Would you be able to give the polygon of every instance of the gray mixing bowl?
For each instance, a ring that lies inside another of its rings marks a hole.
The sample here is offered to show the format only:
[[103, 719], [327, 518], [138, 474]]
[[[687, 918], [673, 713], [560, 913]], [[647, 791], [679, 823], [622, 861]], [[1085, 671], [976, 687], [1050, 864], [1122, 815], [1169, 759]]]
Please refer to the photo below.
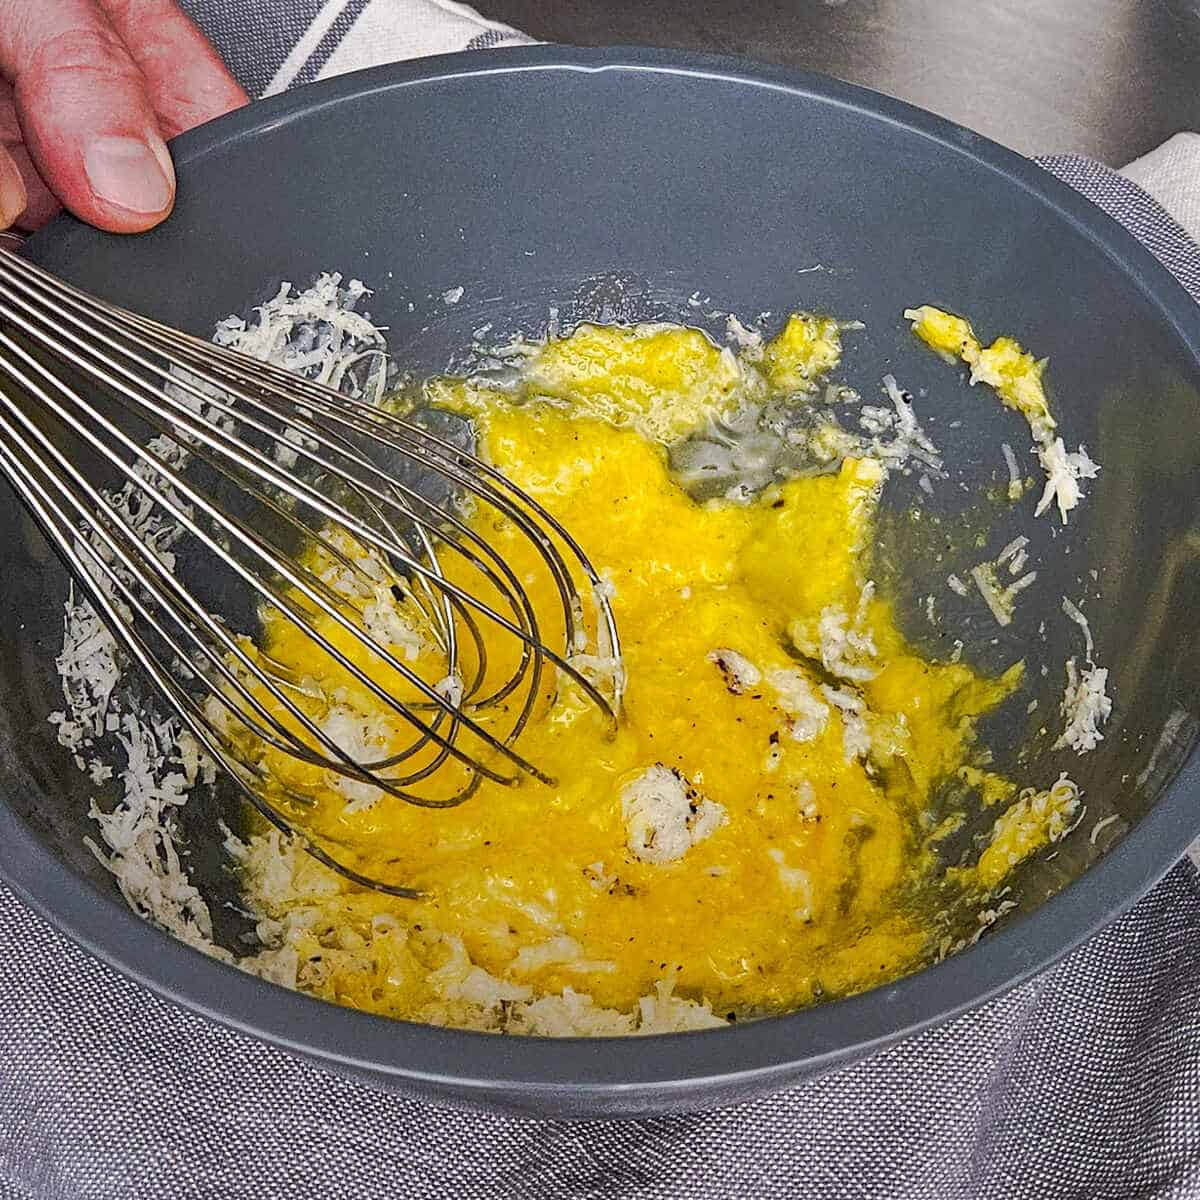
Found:
[[[1027, 445], [1020, 421], [915, 343], [900, 315], [905, 306], [931, 300], [971, 315], [984, 333], [1011, 332], [1051, 359], [1050, 377], [1069, 443], [1083, 442], [1104, 468], [1066, 532], [1022, 510], [1040, 579], [1010, 631], [962, 621], [969, 648], [986, 665], [1033, 653], [1053, 670], [1029, 681], [1043, 717], [1057, 711], [1063, 659], [1080, 651], [1078, 631], [1059, 611], [1061, 595], [1085, 596], [1117, 706], [1101, 746], [1080, 762], [1040, 742], [1018, 762], [1035, 722], [1020, 711], [990, 729], [1026, 778], [1049, 781], [1067, 766], [1086, 792], [1088, 819], [1060, 848], [1023, 869], [1013, 892], [1020, 905], [972, 949], [915, 976], [847, 1000], [729, 1030], [624, 1041], [519, 1040], [391, 1022], [293, 994], [209, 960], [131, 916], [83, 844], [89, 790], [45, 720], [62, 703], [54, 667], [67, 579], [7, 491], [8, 519], [0, 536], [0, 673], [0, 874], [32, 907], [113, 966], [187, 1007], [333, 1068], [413, 1095], [540, 1114], [626, 1114], [713, 1105], [765, 1091], [853, 1058], [981, 1002], [1040, 970], [1120, 913], [1161, 876], [1200, 830], [1194, 708], [1200, 680], [1195, 611], [1200, 585], [1200, 312], [1166, 271], [1110, 219], [1032, 164], [958, 127], [862, 89], [795, 72], [682, 54], [537, 48], [426, 60], [355, 74], [260, 103], [178, 139], [179, 207], [163, 228], [134, 240], [106, 236], [65, 219], [29, 244], [36, 259], [104, 296], [206, 335], [219, 318], [328, 268], [359, 276], [376, 290], [369, 306], [403, 365], [418, 373], [441, 369], [486, 320], [499, 332], [542, 328], [552, 305], [561, 318], [662, 316], [702, 321], [709, 306], [749, 315], [801, 305], [861, 319], [850, 380], [873, 389], [888, 369], [916, 393], [946, 455], [972, 487], [1003, 477], [1002, 440]], [[953, 627], [932, 642], [914, 607], [957, 563], [930, 561], [896, 583], [911, 636], [932, 652], [946, 652]], [[189, 813], [192, 872], [210, 893], [229, 893], [207, 812]], [[949, 486], [934, 500], [956, 521], [964, 493]], [[1118, 814], [1092, 846], [1095, 820]], [[445, 305], [442, 292], [462, 286], [462, 303]]]

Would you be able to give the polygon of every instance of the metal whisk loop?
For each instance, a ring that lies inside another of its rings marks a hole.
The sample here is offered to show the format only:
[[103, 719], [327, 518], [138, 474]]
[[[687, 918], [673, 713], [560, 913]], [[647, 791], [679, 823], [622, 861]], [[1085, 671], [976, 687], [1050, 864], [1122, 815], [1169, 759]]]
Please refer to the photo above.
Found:
[[[268, 750], [355, 783], [411, 804], [440, 808], [462, 803], [486, 780], [512, 785], [524, 776], [554, 782], [516, 748], [520, 734], [566, 680], [616, 724], [623, 686], [617, 628], [604, 586], [579, 546], [542, 506], [477, 456], [414, 419], [381, 408], [384, 363], [374, 364], [375, 404], [104, 303], [0, 247], [0, 467], [119, 642], [198, 742], [266, 818], [289, 835], [299, 833], [287, 810], [312, 801], [270, 778], [260, 758]], [[326, 661], [413, 733], [369, 756], [352, 751], [301, 702], [303, 687], [264, 651], [248, 646], [172, 568], [175, 545], [197, 556], [209, 591], [250, 598], [294, 626]], [[545, 575], [555, 611], [539, 611], [520, 570], [480, 532], [484, 510], [494, 514]], [[311, 854], [355, 882], [401, 896], [413, 889], [364, 876], [301, 833]], [[395, 642], [396, 628], [435, 653], [446, 676], [435, 685]], [[591, 645], [612, 670], [594, 680], [573, 659]], [[496, 661], [486, 625], [511, 646]], [[589, 627], [576, 577], [585, 582], [594, 619]], [[93, 479], [116, 477], [121, 490], [106, 493]], [[392, 625], [378, 616], [383, 595]]]

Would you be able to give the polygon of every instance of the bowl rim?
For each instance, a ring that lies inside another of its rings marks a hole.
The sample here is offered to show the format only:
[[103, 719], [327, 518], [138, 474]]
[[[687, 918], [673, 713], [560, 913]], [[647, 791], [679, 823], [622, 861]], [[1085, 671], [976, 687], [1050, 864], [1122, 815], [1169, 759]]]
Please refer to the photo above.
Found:
[[[1149, 811], [1107, 855], [1042, 905], [950, 959], [860, 995], [758, 1022], [709, 1031], [643, 1037], [558, 1039], [507, 1037], [405, 1022], [348, 1009], [274, 985], [204, 955], [137, 917], [117, 897], [102, 894], [45, 848], [8, 805], [0, 802], [0, 876], [27, 905], [81, 947], [157, 994], [222, 1025], [345, 1070], [370, 1072], [465, 1095], [518, 1087], [524, 1094], [685, 1094], [707, 1086], [715, 1092], [828, 1069], [975, 1008], [1042, 971], [1127, 910], [1170, 870], [1200, 832], [1200, 750], [1194, 749]], [[893, 98], [814, 73], [702, 53], [626, 47], [594, 49], [534, 46], [450, 54], [369, 68], [259, 101], [175, 139], [171, 147], [181, 177], [222, 147], [366, 95], [486, 76], [535, 72], [592, 73], [658, 73], [777, 91], [844, 108], [934, 142], [1018, 186], [1083, 235], [1135, 284], [1200, 365], [1200, 307], [1157, 259], [1115, 220], [1031, 161], [969, 130]], [[53, 227], [29, 241], [30, 253], [54, 236]]]

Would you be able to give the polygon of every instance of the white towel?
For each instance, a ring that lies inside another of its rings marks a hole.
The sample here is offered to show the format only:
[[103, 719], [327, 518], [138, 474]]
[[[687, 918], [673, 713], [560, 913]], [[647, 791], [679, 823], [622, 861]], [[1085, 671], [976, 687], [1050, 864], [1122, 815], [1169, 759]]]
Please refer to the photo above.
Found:
[[1200, 242], [1200, 133], [1180, 132], [1156, 149], [1137, 159], [1122, 169], [1122, 173], [1154, 197], [1179, 223], [1194, 241]]

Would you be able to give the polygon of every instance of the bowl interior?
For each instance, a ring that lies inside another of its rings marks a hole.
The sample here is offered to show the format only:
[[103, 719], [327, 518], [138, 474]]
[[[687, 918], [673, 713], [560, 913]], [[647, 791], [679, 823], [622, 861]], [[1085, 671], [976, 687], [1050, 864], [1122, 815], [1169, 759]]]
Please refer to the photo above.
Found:
[[[1191, 618], [1200, 594], [1200, 508], [1193, 449], [1200, 441], [1198, 326], [1180, 289], [1113, 226], [1028, 165], [944, 123], [832, 82], [640, 55], [538, 51], [389, 68], [267, 103], [180, 140], [178, 211], [161, 229], [135, 239], [112, 238], [64, 220], [29, 246], [38, 260], [101, 295], [198, 333], [270, 296], [284, 279], [302, 286], [323, 270], [360, 278], [374, 291], [367, 304], [401, 366], [419, 376], [453, 366], [483, 324], [493, 337], [586, 319], [672, 319], [720, 330], [727, 311], [746, 319], [805, 307], [865, 322], [849, 340], [844, 377], [870, 397], [887, 371], [917, 396], [918, 413], [952, 466], [952, 479], [920, 502], [950, 530], [973, 520], [983, 488], [1007, 478], [1000, 443], [1028, 448], [1025, 424], [914, 342], [901, 313], [927, 301], [970, 315], [982, 337], [1009, 332], [1050, 361], [1048, 383], [1069, 449], [1083, 443], [1104, 469], [1065, 530], [1024, 502], [1000, 523], [984, 551], [959, 536], [891, 575], [907, 631], [926, 653], [943, 654], [960, 637], [971, 660], [993, 669], [1025, 656], [1030, 684], [987, 731], [1006, 768], [1043, 787], [1067, 769], [1085, 791], [1089, 817], [1052, 860], [1032, 862], [1013, 889], [1023, 911], [1033, 911], [1151, 811], [1194, 740], [1200, 657]], [[0, 536], [0, 603], [12, 617], [0, 626], [0, 790], [30, 836], [102, 897], [112, 897], [112, 883], [82, 844], [91, 787], [56, 743], [46, 715], [63, 705], [53, 660], [59, 649], [66, 576], [6, 489], [9, 517]], [[1086, 609], [1116, 705], [1102, 744], [1084, 759], [1053, 749], [1065, 658], [1083, 653], [1078, 629], [1060, 611], [1064, 594]], [[1021, 532], [1039, 576], [1009, 629], [998, 629], [981, 606], [957, 601], [944, 584]], [[226, 896], [230, 884], [203, 833], [212, 814], [199, 807], [188, 816], [194, 875], [209, 895]], [[1008, 975], [1060, 951], [1082, 930], [1041, 924]], [[901, 515], [917, 503], [916, 479], [898, 480], [888, 503]], [[816, 1046], [796, 1023], [778, 1053], [798, 1059]], [[921, 618], [922, 599], [932, 592], [947, 615], [937, 630]], [[948, 998], [929, 992], [903, 1020], [944, 1011]], [[1086, 835], [1098, 818], [1121, 818], [1095, 846]], [[1099, 895], [1088, 908], [1093, 926], [1105, 913]], [[1170, 862], [1159, 845], [1148, 878]], [[846, 1026], [843, 1049], [866, 1036]]]

